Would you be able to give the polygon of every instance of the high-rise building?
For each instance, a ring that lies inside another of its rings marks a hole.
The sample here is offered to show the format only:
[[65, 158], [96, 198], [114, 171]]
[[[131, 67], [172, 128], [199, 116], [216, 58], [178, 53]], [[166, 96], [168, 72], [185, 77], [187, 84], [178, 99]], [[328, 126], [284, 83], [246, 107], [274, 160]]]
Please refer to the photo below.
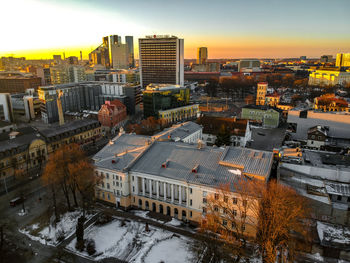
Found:
[[85, 69], [83, 66], [75, 65], [58, 65], [60, 66], [55, 66], [50, 68], [50, 72], [51, 82], [53, 84], [61, 84], [75, 82], [73, 83], [81, 82], [86, 80]]
[[90, 53], [89, 54], [89, 60], [90, 64], [98, 65], [102, 65], [107, 68], [111, 67], [110, 66], [109, 46], [108, 36], [104, 37], [103, 36], [102, 42], [103, 43]]
[[197, 51], [197, 64], [204, 64], [206, 63], [208, 58], [208, 54], [207, 47], [199, 47]]
[[174, 84], [182, 86], [184, 85], [184, 40], [173, 36], [153, 35], [155, 36], [148, 36], [139, 39], [139, 60], [141, 84], [143, 88], [152, 83], [163, 84]]
[[338, 53], [336, 57], [336, 67], [350, 67], [350, 53]]
[[125, 36], [125, 41], [128, 47], [128, 56], [129, 68], [133, 68], [135, 67], [134, 58], [134, 51], [133, 36]]
[[133, 36], [125, 36], [125, 43], [122, 43], [121, 36], [115, 35], [111, 35], [110, 38], [110, 47], [111, 51], [112, 65], [113, 69], [124, 69], [133, 68], [134, 66], [134, 55]]

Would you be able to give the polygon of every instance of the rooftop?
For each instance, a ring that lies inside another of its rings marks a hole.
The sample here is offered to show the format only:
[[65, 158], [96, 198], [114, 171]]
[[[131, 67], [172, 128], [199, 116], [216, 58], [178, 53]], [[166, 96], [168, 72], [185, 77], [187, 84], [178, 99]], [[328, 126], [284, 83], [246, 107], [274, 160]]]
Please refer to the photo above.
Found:
[[203, 127], [203, 133], [217, 135], [221, 129], [222, 125], [225, 125], [229, 130], [232, 135], [245, 136], [248, 120], [244, 119], [229, 118], [209, 116], [205, 115], [206, 116], [203, 116], [198, 119], [198, 123], [202, 125]]
[[167, 140], [180, 141], [184, 139], [195, 132], [202, 129], [203, 128], [199, 125], [193, 122], [189, 121], [181, 124], [171, 126], [173, 127], [168, 128], [163, 131], [159, 133], [154, 135], [153, 137], [160, 140]]

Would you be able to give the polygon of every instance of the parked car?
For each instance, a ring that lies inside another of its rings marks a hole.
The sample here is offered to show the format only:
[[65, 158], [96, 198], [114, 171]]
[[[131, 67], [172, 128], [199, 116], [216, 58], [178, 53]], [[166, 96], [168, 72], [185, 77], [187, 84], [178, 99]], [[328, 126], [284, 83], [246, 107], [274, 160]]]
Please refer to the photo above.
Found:
[[11, 200], [10, 201], [10, 206], [14, 207], [19, 204], [21, 204], [24, 200], [25, 199], [21, 197], [17, 197]]

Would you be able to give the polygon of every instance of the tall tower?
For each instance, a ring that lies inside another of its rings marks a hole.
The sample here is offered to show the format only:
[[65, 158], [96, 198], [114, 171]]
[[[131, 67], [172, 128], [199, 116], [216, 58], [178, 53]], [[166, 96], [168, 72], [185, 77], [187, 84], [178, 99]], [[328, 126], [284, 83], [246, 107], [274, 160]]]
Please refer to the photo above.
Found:
[[134, 68], [135, 67], [134, 58], [134, 51], [133, 36], [125, 36], [125, 41], [127, 45], [128, 49], [128, 58], [129, 66], [130, 68]]
[[152, 36], [148, 36], [139, 39], [139, 54], [140, 78], [142, 87], [145, 88], [149, 83], [166, 84], [175, 84], [183, 86], [184, 84], [184, 40], [180, 39], [175, 36], [167, 36], [169, 35], [161, 36], [154, 35]]
[[259, 82], [257, 86], [256, 104], [257, 105], [265, 105], [265, 98], [268, 86], [268, 83], [266, 82]]
[[64, 117], [63, 113], [61, 97], [63, 94], [62, 90], [57, 90], [57, 104], [59, 119], [59, 124], [60, 126], [64, 124]]
[[204, 64], [206, 63], [208, 58], [208, 54], [207, 47], [199, 47], [197, 51], [197, 64]]
[[129, 67], [129, 48], [127, 44], [123, 44], [121, 40], [121, 37], [117, 35], [112, 35], [111, 37], [110, 35], [111, 48], [112, 68], [115, 69], [128, 69]]

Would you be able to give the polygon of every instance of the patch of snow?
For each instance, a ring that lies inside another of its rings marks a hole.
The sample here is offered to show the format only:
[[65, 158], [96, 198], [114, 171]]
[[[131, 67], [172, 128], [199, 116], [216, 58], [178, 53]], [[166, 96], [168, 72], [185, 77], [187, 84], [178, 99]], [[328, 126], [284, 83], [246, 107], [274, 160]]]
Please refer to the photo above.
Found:
[[189, 253], [188, 248], [190, 247], [184, 239], [177, 237], [172, 237], [172, 238], [160, 242], [153, 246], [150, 251], [145, 258], [144, 262], [147, 263], [162, 262], [173, 263], [177, 263], [192, 262], [192, 258]]
[[[164, 248], [168, 248], [175, 256], [181, 261], [175, 261], [176, 262], [188, 262], [184, 259], [192, 257], [192, 253], [186, 249], [186, 244], [190, 242], [190, 239], [180, 236], [174, 236], [173, 232], [166, 231], [149, 225], [149, 232], [145, 232], [145, 224], [135, 221], [124, 220], [124, 225], [121, 219], [115, 219], [111, 222], [102, 226], [97, 226], [95, 225], [90, 228], [85, 230], [85, 238], [94, 240], [96, 247], [95, 246], [96, 252], [94, 257], [88, 256], [87, 251], [79, 252], [75, 250], [76, 238], [66, 247], [75, 253], [98, 260], [111, 257], [126, 261], [135, 263], [148, 262], [159, 262], [160, 259], [156, 261], [151, 260], [155, 257], [153, 254], [157, 254], [164, 255]], [[177, 256], [181, 253], [181, 259]], [[168, 259], [165, 262], [173, 262]], [[162, 245], [163, 241], [166, 244]], [[175, 239], [173, 241], [167, 241]]]
[[170, 222], [165, 223], [165, 225], [177, 226], [181, 226], [182, 222], [180, 220], [173, 218], [172, 219]]
[[229, 169], [228, 171], [232, 173], [233, 174], [237, 175], [241, 175], [241, 170], [236, 169], [236, 170]]
[[[25, 229], [20, 229], [19, 232], [23, 233], [33, 240], [38, 241], [43, 244], [53, 246], [57, 246], [59, 242], [60, 234], [66, 238], [71, 235], [75, 232], [78, 218], [82, 215], [82, 211], [76, 210], [78, 211], [68, 212], [62, 215], [59, 222], [55, 225], [49, 225], [42, 229], [38, 234], [38, 236], [34, 236], [30, 234], [30, 229], [36, 230], [39, 226], [38, 224], [31, 225]], [[86, 215], [86, 221], [90, 219], [94, 215]]]
[[317, 230], [319, 238], [321, 242], [323, 241], [341, 244], [349, 244], [350, 247], [350, 228], [345, 227], [340, 225], [325, 223], [318, 221], [317, 222]]
[[18, 213], [19, 216], [22, 216], [27, 215], [28, 211], [27, 209], [25, 210], [21, 209]]

